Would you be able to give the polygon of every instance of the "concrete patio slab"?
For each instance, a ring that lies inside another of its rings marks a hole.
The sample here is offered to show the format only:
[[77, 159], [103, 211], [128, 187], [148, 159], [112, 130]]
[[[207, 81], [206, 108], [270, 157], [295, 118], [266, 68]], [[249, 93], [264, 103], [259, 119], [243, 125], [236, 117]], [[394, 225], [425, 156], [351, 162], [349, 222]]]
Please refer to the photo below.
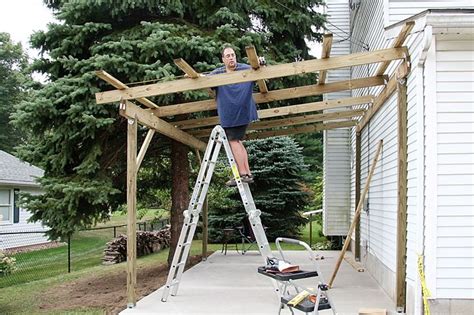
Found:
[[[125, 310], [119, 313], [123, 315], [138, 314], [194, 315], [207, 314], [253, 314], [257, 315], [278, 314], [279, 303], [270, 278], [257, 273], [257, 267], [263, 265], [263, 259], [257, 251], [251, 251], [243, 255], [233, 251], [228, 251], [227, 255], [217, 252], [211, 255], [207, 261], [199, 263], [184, 273], [182, 279], [177, 296], [169, 296], [167, 302], [161, 302], [162, 288], [145, 297], [138, 302], [135, 308]], [[388, 314], [396, 313], [394, 304], [371, 276], [366, 272], [358, 272], [349, 264], [343, 261], [333, 286], [329, 292], [337, 314], [358, 314], [358, 310], [362, 308], [381, 308], [386, 309]], [[334, 268], [339, 252], [335, 251], [317, 252], [326, 258], [318, 261], [319, 268], [325, 278], [329, 278]], [[309, 260], [307, 251], [285, 251], [286, 259], [306, 269], [314, 267]], [[299, 283], [311, 287], [316, 287], [318, 278], [302, 279]], [[292, 314], [286, 307], [280, 314]], [[320, 311], [320, 314], [332, 314], [331, 310]], [[296, 310], [294, 314], [304, 314]]]

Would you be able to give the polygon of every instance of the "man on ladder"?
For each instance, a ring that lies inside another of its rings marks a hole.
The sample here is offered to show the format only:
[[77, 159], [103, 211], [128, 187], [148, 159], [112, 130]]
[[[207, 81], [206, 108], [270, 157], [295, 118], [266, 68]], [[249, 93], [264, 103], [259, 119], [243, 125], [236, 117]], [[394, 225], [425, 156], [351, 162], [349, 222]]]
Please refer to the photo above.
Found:
[[[235, 84], [225, 85], [214, 88], [216, 92], [217, 110], [221, 125], [224, 129], [237, 165], [241, 180], [246, 183], [252, 183], [253, 179], [248, 162], [248, 155], [246, 150], [242, 143], [244, 137], [249, 123], [258, 119], [255, 101], [252, 96], [253, 92], [254, 82], [244, 82]], [[210, 75], [250, 69], [249, 65], [236, 62], [238, 61], [234, 50], [230, 45], [226, 45], [221, 52], [221, 55], [224, 66], [216, 69], [210, 73]], [[232, 178], [225, 184], [231, 187], [236, 186], [236, 181]]]
[[[184, 220], [181, 232], [170, 268], [166, 285], [163, 291], [162, 302], [166, 301], [169, 294], [176, 295], [192, 242], [199, 217], [209, 186], [220, 150], [223, 145], [232, 170], [233, 178], [226, 183], [229, 186], [237, 186], [264, 262], [272, 253], [260, 219], [261, 210], [256, 209], [248, 184], [253, 182], [253, 177], [250, 171], [247, 152], [241, 141], [244, 137], [248, 124], [258, 118], [255, 102], [252, 97], [254, 82], [245, 82], [237, 84], [232, 84], [216, 88], [217, 94], [217, 104], [218, 112], [222, 126], [216, 126], [211, 133], [188, 208], [183, 212]], [[237, 63], [235, 52], [229, 45], [222, 50], [222, 59], [225, 66], [215, 70], [210, 74], [216, 74], [249, 69], [248, 65]]]

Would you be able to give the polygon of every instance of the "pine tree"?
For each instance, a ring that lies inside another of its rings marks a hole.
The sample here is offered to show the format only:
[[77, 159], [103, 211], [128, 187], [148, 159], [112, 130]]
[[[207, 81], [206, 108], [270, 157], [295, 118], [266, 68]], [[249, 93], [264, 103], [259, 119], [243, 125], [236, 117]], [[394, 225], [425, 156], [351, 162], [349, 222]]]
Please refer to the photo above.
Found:
[[[308, 193], [303, 188], [304, 174], [307, 168], [302, 153], [302, 149], [292, 137], [273, 137], [266, 139], [256, 140], [245, 142], [249, 156], [249, 163], [255, 178], [255, 183], [251, 185], [252, 194], [258, 209], [262, 212], [261, 217], [263, 225], [267, 227], [267, 237], [272, 240], [279, 236], [286, 237], [297, 237], [299, 228], [308, 221], [301, 216], [301, 212], [310, 201]], [[212, 240], [219, 240], [220, 232], [223, 228], [238, 226], [246, 214], [237, 191], [233, 189], [226, 192], [235, 203], [227, 203], [224, 207], [220, 204], [210, 207], [212, 212], [209, 216], [210, 235]]]
[[[61, 23], [48, 25], [48, 31], [35, 33], [32, 37], [33, 46], [48, 54], [34, 62], [34, 69], [48, 75], [51, 81], [16, 109], [15, 118], [16, 125], [31, 133], [30, 141], [19, 149], [22, 158], [45, 169], [45, 177], [40, 181], [45, 191], [43, 195], [30, 197], [27, 202], [35, 220], [41, 220], [51, 228], [50, 236], [57, 237], [106, 219], [111, 211], [124, 201], [126, 162], [126, 121], [118, 115], [117, 105], [96, 105], [93, 93], [112, 89], [94, 75], [94, 70], [103, 69], [125, 83], [152, 80], [170, 80], [183, 75], [173, 64], [173, 58], [182, 57], [199, 72], [209, 71], [220, 63], [220, 49], [225, 42], [233, 43], [241, 61], [247, 45], [254, 45], [259, 53], [265, 55], [269, 63], [294, 61], [295, 57], [310, 58], [305, 40], [320, 39], [320, 35], [312, 30], [313, 26], [320, 27], [324, 18], [312, 9], [320, 0], [286, 1], [284, 6], [277, 1], [259, 0], [221, 1], [209, 0], [192, 1], [168, 0], [127, 0], [123, 1], [101, 0], [78, 1], [70, 0], [44, 0], [46, 4], [54, 10]], [[207, 97], [207, 91], [195, 91], [151, 98], [156, 104], [163, 105], [198, 100]], [[171, 159], [173, 171], [188, 166], [188, 148], [180, 148], [181, 144], [173, 144], [171, 155], [179, 158]], [[153, 142], [146, 157], [146, 165], [159, 164], [163, 153], [158, 146], [170, 145], [162, 136]], [[186, 191], [173, 185], [172, 223], [177, 221], [185, 207], [176, 192]], [[310, 80], [304, 75], [286, 80], [271, 80], [274, 87], [295, 85]], [[186, 172], [180, 172], [172, 181], [188, 187]], [[140, 127], [140, 137], [143, 139], [144, 129]]]

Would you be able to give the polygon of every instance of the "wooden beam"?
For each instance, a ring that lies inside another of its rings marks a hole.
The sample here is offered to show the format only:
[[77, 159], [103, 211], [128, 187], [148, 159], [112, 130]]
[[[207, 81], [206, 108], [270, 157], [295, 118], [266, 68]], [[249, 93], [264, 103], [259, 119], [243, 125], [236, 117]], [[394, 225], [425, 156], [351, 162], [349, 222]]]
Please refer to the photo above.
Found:
[[359, 132], [367, 125], [370, 120], [378, 111], [388, 99], [392, 95], [396, 89], [398, 79], [405, 78], [408, 74], [410, 70], [409, 66], [407, 62], [403, 62], [403, 63], [399, 65], [396, 72], [391, 76], [389, 81], [384, 88], [379, 94], [374, 101], [372, 106], [368, 109], [366, 113], [357, 126], [356, 131]]
[[[195, 79], [203, 75], [200, 74], [193, 69], [184, 59], [180, 58], [176, 59], [174, 59], [174, 63], [189, 77], [193, 79]], [[208, 89], [208, 93], [210, 97], [215, 98], [215, 93], [212, 89]]]
[[[363, 115], [366, 110], [360, 109], [356, 110], [348, 110], [336, 112], [326, 113], [311, 115], [303, 115], [290, 118], [273, 120], [268, 120], [260, 121], [250, 124], [247, 130], [257, 130], [274, 128], [279, 127], [285, 127], [303, 124], [309, 124], [317, 122], [351, 118]], [[212, 128], [204, 129], [193, 130], [188, 132], [198, 138], [206, 137], [210, 135]]]
[[151, 129], [149, 129], [144, 141], [140, 149], [139, 153], [137, 157], [137, 171], [138, 171], [140, 167], [146, 152], [152, 139], [155, 132], [155, 130]]
[[137, 118], [132, 116], [128, 121], [127, 128], [127, 307], [135, 307], [137, 300], [136, 290], [137, 286], [137, 273], [136, 262], [137, 258], [136, 239], [136, 209], [137, 169]]
[[[323, 37], [323, 43], [322, 48], [321, 59], [325, 59], [329, 58], [332, 46], [333, 38], [333, 34], [324, 34]], [[322, 70], [319, 74], [319, 78], [318, 83], [319, 85], [324, 84], [325, 84], [327, 72], [326, 70]]]
[[[313, 124], [317, 122], [325, 121], [326, 123], [333, 122], [333, 120], [337, 120], [349, 118], [353, 118], [363, 115], [364, 111], [362, 108], [361, 110], [349, 111], [344, 111], [311, 115], [295, 117], [287, 119], [271, 120], [261, 121], [254, 123], [250, 124], [247, 133], [252, 130], [256, 130], [269, 129], [279, 127], [288, 127], [303, 124]], [[212, 130], [211, 127], [207, 129], [203, 129], [193, 130], [189, 132], [189, 133], [198, 138], [203, 138], [209, 136]], [[353, 119], [355, 125], [357, 123], [356, 119]]]
[[[361, 167], [361, 133], [356, 131], [355, 140], [355, 209], [360, 201]], [[360, 216], [357, 218], [355, 230], [355, 242], [354, 257], [356, 261], [360, 261], [361, 255], [360, 250], [361, 252], [360, 231]]]
[[[404, 26], [397, 37], [392, 44], [391, 48], [396, 48], [401, 47], [404, 43], [410, 32], [413, 28], [415, 24], [415, 21], [408, 21]], [[384, 63], [380, 64], [376, 72], [376, 75], [383, 75], [390, 63], [391, 62], [382, 62]]]
[[246, 139], [259, 139], [271, 137], [288, 135], [292, 134], [309, 133], [325, 130], [331, 129], [353, 127], [358, 123], [352, 120], [344, 121], [330, 123], [316, 124], [305, 126], [288, 128], [276, 130], [260, 132], [253, 132], [246, 135]]
[[121, 104], [120, 109], [120, 114], [125, 117], [136, 117], [140, 123], [148, 127], [156, 130], [162, 134], [191, 147], [205, 152], [206, 144], [191, 135], [180, 130], [176, 128], [169, 123], [159, 118], [154, 116], [150, 111], [141, 108], [129, 101], [126, 101]]
[[[260, 93], [254, 93], [253, 97], [256, 103], [260, 103], [304, 97], [318, 95], [322, 94], [375, 86], [384, 85], [386, 80], [385, 76], [379, 76], [375, 77], [371, 77], [348, 80], [325, 84], [320, 86], [318, 85], [312, 85], [283, 89], [270, 91], [264, 94]], [[203, 111], [214, 110], [217, 108], [215, 100], [207, 100], [164, 106], [162, 106], [158, 109], [153, 111], [156, 116], [161, 117], [172, 116], [180, 114], [198, 112]]]
[[354, 230], [356, 222], [359, 216], [363, 206], [364, 201], [370, 185], [371, 179], [373, 175], [382, 147], [383, 142], [384, 141], [380, 140], [367, 178], [364, 188], [357, 207], [355, 211], [352, 223], [348, 231], [345, 241], [344, 245], [340, 253], [340, 255], [336, 263], [335, 269], [330, 279], [329, 284], [328, 282], [329, 287], [332, 287], [335, 278], [348, 247], [350, 243], [352, 234]]
[[174, 63], [185, 73], [186, 73], [188, 77], [195, 79], [199, 77], [200, 76], [199, 73], [194, 70], [192, 66], [191, 66], [183, 59], [181, 58], [177, 58], [179, 59], [174, 59]]
[[250, 130], [256, 130], [274, 128], [288, 126], [303, 124], [306, 124], [323, 121], [340, 119], [351, 118], [363, 115], [366, 111], [363, 109], [359, 109], [355, 110], [346, 110], [335, 112], [326, 113], [309, 115], [305, 115], [295, 116], [290, 118], [270, 120], [265, 120], [252, 123], [249, 127]]
[[[258, 111], [258, 116], [260, 119], [298, 114], [309, 112], [319, 111], [327, 109], [351, 106], [356, 105], [370, 103], [372, 102], [374, 98], [371, 94], [367, 96], [363, 96], [341, 99], [307, 103], [303, 104], [267, 109]], [[187, 129], [198, 128], [218, 124], [219, 120], [217, 116], [212, 117], [193, 119], [174, 122], [175, 126], [183, 130]]]
[[397, 311], [405, 312], [406, 306], [406, 282], [407, 242], [407, 176], [408, 144], [407, 127], [408, 123], [407, 112], [407, 88], [406, 79], [400, 79], [397, 84], [398, 116], [398, 191], [397, 230], [397, 251], [396, 292], [396, 299]]
[[[247, 46], [246, 48], [246, 52], [251, 66], [254, 70], [258, 70], [260, 67], [260, 65], [256, 51], [254, 46]], [[267, 93], [268, 91], [267, 84], [266, 86], [265, 80], [259, 80], [258, 79], [257, 84], [261, 93]]]
[[[122, 82], [103, 70], [100, 70], [95, 72], [96, 75], [103, 80], [116, 88], [120, 90], [123, 90], [128, 88], [128, 86], [123, 83]], [[158, 105], [145, 98], [137, 98], [136, 100], [140, 103], [150, 108], [154, 108], [158, 109]]]
[[286, 64], [268, 66], [261, 68], [257, 71], [252, 69], [201, 77], [191, 80], [177, 80], [157, 83], [134, 87], [122, 90], [118, 90], [96, 93], [96, 100], [98, 104], [101, 104], [120, 101], [122, 99], [126, 100], [139, 98], [207, 88], [212, 87], [245, 82], [289, 76], [324, 70], [341, 68], [381, 62], [393, 60], [405, 59], [409, 54], [405, 46], [400, 48], [393, 48], [368, 52], [363, 52], [324, 59], [309, 60]]

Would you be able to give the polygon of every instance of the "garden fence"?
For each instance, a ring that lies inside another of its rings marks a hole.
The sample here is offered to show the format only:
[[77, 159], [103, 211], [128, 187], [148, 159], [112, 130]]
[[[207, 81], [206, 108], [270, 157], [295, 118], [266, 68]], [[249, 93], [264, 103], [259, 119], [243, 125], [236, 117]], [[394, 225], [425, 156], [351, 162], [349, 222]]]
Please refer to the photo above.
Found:
[[[0, 232], [0, 288], [42, 279], [100, 265], [102, 264], [103, 252], [107, 243], [121, 234], [126, 234], [127, 225], [123, 224], [111, 226], [93, 228], [81, 230], [66, 238], [48, 243], [45, 234], [46, 230]], [[154, 231], [162, 229], [169, 223], [168, 219], [157, 221], [145, 221], [137, 223], [137, 230], [142, 231]], [[29, 242], [42, 244], [18, 247], [18, 244], [25, 244]]]

